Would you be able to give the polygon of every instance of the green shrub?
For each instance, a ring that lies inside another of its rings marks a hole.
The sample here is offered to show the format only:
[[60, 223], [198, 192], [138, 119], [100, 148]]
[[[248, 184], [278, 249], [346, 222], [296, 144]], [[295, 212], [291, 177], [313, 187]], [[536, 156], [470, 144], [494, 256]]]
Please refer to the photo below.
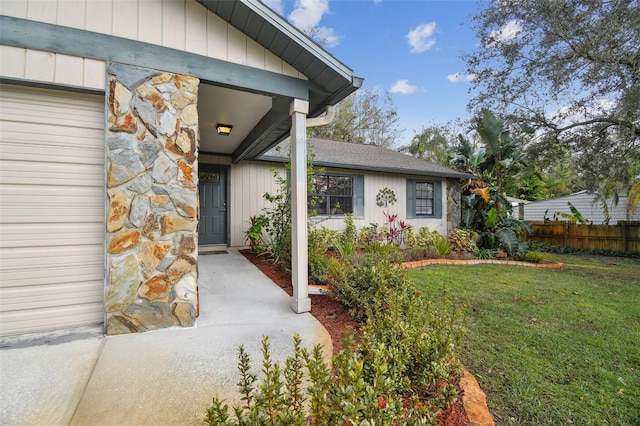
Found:
[[493, 259], [496, 253], [496, 251], [491, 249], [476, 249], [474, 252], [474, 256], [479, 259]]
[[261, 252], [265, 250], [264, 236], [263, 232], [265, 228], [268, 224], [268, 219], [266, 216], [260, 215], [259, 216], [255, 215], [250, 217], [250, 226], [245, 233], [245, 241], [248, 241], [251, 249], [256, 251]]
[[329, 250], [335, 248], [339, 239], [339, 235], [338, 231], [332, 230], [325, 227], [309, 227], [308, 236], [308, 241], [309, 249], [324, 253]]
[[530, 262], [536, 263], [540, 263], [543, 259], [543, 254], [539, 252], [533, 251], [528, 251], [525, 255], [524, 260]]
[[412, 288], [407, 278], [394, 277], [397, 282], [397, 288], [386, 287], [376, 294], [367, 310], [367, 322], [362, 328], [361, 346], [366, 359], [370, 358], [376, 347], [383, 347], [387, 366], [386, 379], [390, 382], [386, 385], [390, 391], [402, 393], [418, 389], [432, 389], [438, 381], [446, 380], [459, 372], [459, 363], [454, 350], [461, 341], [462, 331], [459, 325], [459, 313], [445, 304], [437, 306], [428, 299]]
[[309, 277], [314, 281], [320, 284], [331, 283], [332, 271], [336, 269], [334, 263], [338, 261], [326, 255], [327, 251], [335, 247], [338, 242], [338, 232], [324, 227], [317, 228], [311, 227], [309, 231], [308, 255]]
[[414, 248], [409, 248], [405, 250], [403, 254], [404, 256], [404, 261], [409, 262], [422, 260], [428, 258], [428, 252], [426, 249], [418, 247], [412, 247]]
[[477, 248], [471, 236], [471, 232], [469, 230], [461, 229], [455, 229], [448, 237], [450, 245], [451, 251], [458, 252], [474, 252]]
[[353, 267], [345, 274], [344, 279], [334, 284], [335, 295], [338, 301], [344, 305], [351, 313], [355, 320], [361, 322], [365, 320], [365, 307], [367, 303], [364, 299], [369, 299], [373, 293], [377, 292], [377, 287], [380, 286], [383, 279], [376, 271], [374, 266], [378, 257], [368, 254], [358, 259], [358, 262], [354, 263]]
[[535, 263], [539, 263], [543, 258], [543, 254], [539, 252], [535, 251], [528, 251], [526, 252], [520, 252], [518, 253], [513, 257], [517, 260]]
[[314, 255], [313, 257], [309, 256], [309, 278], [319, 284], [333, 284], [336, 282], [340, 281], [345, 273], [347, 266], [334, 257], [323, 255]]
[[407, 249], [418, 248], [419, 248], [417, 242], [417, 236], [414, 229], [410, 227], [404, 231], [404, 242]]
[[[375, 350], [376, 368], [372, 369], [355, 345], [352, 337], [347, 337], [343, 343], [344, 349], [333, 360], [333, 375], [329, 365], [324, 361], [321, 346], [317, 345], [310, 351], [301, 347], [301, 338], [294, 335], [294, 354], [286, 359], [284, 369], [271, 359], [268, 337], [263, 338], [262, 347], [263, 361], [261, 383], [256, 375], [250, 373], [250, 358], [241, 346], [238, 367], [241, 377], [238, 386], [243, 403], [232, 408], [235, 419], [229, 414], [230, 408], [215, 396], [203, 419], [208, 426], [271, 425], [355, 425], [436, 424], [436, 411], [443, 407], [444, 397], [423, 406], [417, 403], [410, 409], [404, 411], [402, 395], [387, 392], [385, 373], [387, 369], [382, 349]], [[371, 379], [367, 374], [367, 370], [372, 374]]]
[[342, 259], [348, 262], [352, 262], [352, 258], [356, 253], [356, 249], [357, 249], [355, 241], [340, 241], [337, 245], [337, 249]]
[[[301, 348], [299, 335], [294, 336], [294, 354], [285, 361], [283, 368], [271, 359], [267, 337], [263, 339], [261, 380], [251, 372], [250, 359], [241, 346], [238, 366], [241, 378], [238, 384], [243, 404], [232, 408], [236, 419], [229, 414], [229, 407], [216, 397], [206, 413], [205, 422], [210, 425], [342, 425], [436, 424], [437, 412], [456, 397], [455, 387], [447, 385], [440, 387], [439, 383], [459, 373], [459, 363], [455, 354], [462, 337], [458, 311], [452, 308], [447, 301], [434, 303], [414, 288], [405, 271], [375, 250], [363, 256], [353, 266], [330, 257], [326, 264], [336, 267], [335, 296], [361, 321], [367, 320], [361, 329], [360, 343], [354, 344], [353, 334], [346, 337], [341, 352], [333, 358], [333, 372], [322, 356], [321, 348], [317, 345], [311, 352]], [[414, 402], [405, 408], [403, 401]]]
[[[411, 389], [432, 387], [437, 381], [449, 378], [459, 366], [454, 350], [460, 342], [463, 332], [459, 324], [459, 313], [445, 302], [436, 306], [429, 299], [417, 292], [408, 278], [405, 270], [383, 258], [375, 255], [367, 255], [344, 276], [344, 280], [338, 283], [335, 288], [336, 297], [346, 306], [358, 321], [366, 321], [362, 328], [361, 346], [366, 366], [378, 364], [374, 359], [379, 348], [384, 348], [384, 356], [387, 366], [385, 377], [388, 382], [387, 389], [393, 392], [405, 392]], [[373, 373], [365, 369], [368, 375]]]
[[354, 221], [353, 214], [347, 212], [344, 217], [344, 223], [345, 221], [344, 229], [340, 233], [339, 238], [341, 242], [348, 242], [346, 243], [357, 245], [358, 237], [358, 232]]
[[386, 240], [386, 236], [384, 235], [385, 229], [376, 224], [372, 223], [370, 226], [364, 227], [360, 229], [359, 236], [359, 242], [364, 246], [377, 244], [378, 245], [382, 244]]
[[440, 256], [440, 257], [444, 257], [450, 253], [451, 252], [451, 248], [449, 242], [449, 240], [445, 237], [439, 234], [438, 235], [435, 240], [435, 248]]
[[427, 250], [427, 251], [435, 249], [435, 245], [439, 235], [440, 235], [436, 230], [432, 231], [427, 227], [421, 227], [417, 235], [413, 229], [405, 230], [405, 243], [408, 248], [422, 248]]
[[[391, 244], [370, 244], [364, 246], [364, 250], [366, 254], [365, 258], [366, 257], [371, 256], [380, 258], [392, 263], [397, 264], [401, 263], [405, 261], [405, 254], [398, 246]], [[353, 256], [353, 263], [359, 263], [363, 256]]]
[[573, 249], [565, 246], [551, 245], [547, 243], [544, 243], [529, 241], [529, 249], [532, 250], [542, 252], [564, 254], [584, 254], [591, 255], [610, 256], [632, 258], [640, 259], [640, 253], [638, 252], [606, 250]]

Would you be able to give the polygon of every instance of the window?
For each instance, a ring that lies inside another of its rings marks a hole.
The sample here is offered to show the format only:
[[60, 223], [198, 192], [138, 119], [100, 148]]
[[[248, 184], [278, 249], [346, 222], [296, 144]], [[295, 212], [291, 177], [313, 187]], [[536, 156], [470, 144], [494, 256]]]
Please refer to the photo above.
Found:
[[[342, 215], [346, 213], [352, 213], [357, 216], [361, 215], [363, 200], [363, 176], [349, 175], [317, 174], [314, 179], [313, 187], [309, 197], [310, 204], [308, 210], [315, 210], [318, 215], [327, 215], [331, 214]], [[311, 205], [311, 200], [315, 201], [315, 205]]]
[[427, 181], [407, 179], [407, 218], [442, 218], [442, 191], [441, 182], [437, 181]]
[[429, 182], [416, 182], [416, 199], [415, 203], [416, 207], [415, 212], [416, 216], [432, 216], [434, 209], [434, 194], [433, 183]]

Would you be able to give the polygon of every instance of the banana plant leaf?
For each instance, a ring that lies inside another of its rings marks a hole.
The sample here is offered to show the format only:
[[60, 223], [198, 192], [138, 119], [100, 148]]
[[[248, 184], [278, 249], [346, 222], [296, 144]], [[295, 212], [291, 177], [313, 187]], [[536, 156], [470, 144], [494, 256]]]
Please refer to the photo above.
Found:
[[520, 251], [520, 247], [521, 243], [518, 239], [514, 231], [510, 229], [502, 229], [495, 234], [499, 241], [501, 245], [510, 256], [515, 252]]
[[497, 210], [493, 207], [487, 212], [487, 216], [485, 219], [485, 229], [489, 230], [493, 228], [497, 222], [498, 216]]

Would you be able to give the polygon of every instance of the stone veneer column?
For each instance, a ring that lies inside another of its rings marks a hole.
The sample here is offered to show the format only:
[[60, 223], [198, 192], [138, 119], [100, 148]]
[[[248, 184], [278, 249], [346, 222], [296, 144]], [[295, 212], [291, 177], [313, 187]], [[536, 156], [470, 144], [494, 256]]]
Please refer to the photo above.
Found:
[[108, 335], [140, 332], [175, 326], [193, 326], [199, 310], [197, 280], [197, 235], [198, 213], [197, 149], [199, 136], [197, 104], [199, 79], [115, 63], [109, 63], [108, 68], [106, 147], [106, 176], [108, 199], [106, 226], [106, 289], [105, 293], [106, 331]]
[[446, 183], [447, 215], [447, 234], [460, 227], [461, 222], [461, 185], [459, 180], [448, 179], [442, 183]]

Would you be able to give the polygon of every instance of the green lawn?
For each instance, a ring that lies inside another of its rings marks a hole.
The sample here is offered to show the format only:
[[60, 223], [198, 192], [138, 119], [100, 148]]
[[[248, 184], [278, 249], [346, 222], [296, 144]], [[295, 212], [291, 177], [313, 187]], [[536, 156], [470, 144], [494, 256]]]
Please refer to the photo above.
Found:
[[460, 354], [462, 361], [476, 377], [487, 395], [489, 407], [497, 424], [560, 425], [640, 425], [640, 264], [638, 260], [589, 256], [545, 254], [545, 258], [565, 262], [565, 268], [553, 270], [512, 266], [490, 265], [464, 266], [432, 266], [409, 271], [418, 288], [433, 297], [440, 297], [444, 290], [455, 303], [464, 305], [467, 334]]

